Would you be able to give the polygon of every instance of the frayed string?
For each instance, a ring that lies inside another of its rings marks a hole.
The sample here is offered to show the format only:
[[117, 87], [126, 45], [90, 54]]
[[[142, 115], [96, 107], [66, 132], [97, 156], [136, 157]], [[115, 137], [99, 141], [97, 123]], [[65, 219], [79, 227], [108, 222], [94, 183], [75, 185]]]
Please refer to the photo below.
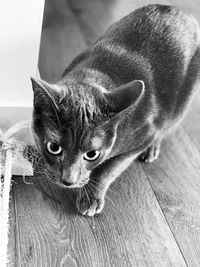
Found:
[[[24, 121], [11, 126], [7, 131], [3, 132], [0, 128], [0, 252], [1, 266], [6, 267], [8, 262], [7, 253], [8, 242], [9, 224], [9, 199], [12, 182], [12, 166], [14, 161], [17, 160], [25, 159], [33, 164], [38, 155], [39, 155], [33, 147], [28, 147], [25, 143], [20, 140], [17, 140], [17, 135], [21, 133], [30, 128], [29, 122]], [[25, 163], [24, 169], [24, 173], [26, 173], [26, 169], [28, 168]]]

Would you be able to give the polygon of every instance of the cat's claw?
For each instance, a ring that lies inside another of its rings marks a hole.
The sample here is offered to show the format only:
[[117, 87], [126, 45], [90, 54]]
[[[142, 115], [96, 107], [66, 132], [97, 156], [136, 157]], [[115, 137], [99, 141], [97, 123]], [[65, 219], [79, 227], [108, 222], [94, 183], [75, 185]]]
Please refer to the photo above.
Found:
[[139, 159], [144, 162], [146, 163], [150, 163], [157, 159], [159, 155], [160, 151], [160, 146], [153, 145], [150, 147], [139, 156]]
[[76, 205], [78, 210], [82, 215], [87, 216], [94, 216], [95, 214], [99, 214], [102, 210], [104, 206], [104, 199], [99, 198], [94, 196], [90, 196], [90, 195], [85, 193], [85, 192], [81, 190], [77, 197]]

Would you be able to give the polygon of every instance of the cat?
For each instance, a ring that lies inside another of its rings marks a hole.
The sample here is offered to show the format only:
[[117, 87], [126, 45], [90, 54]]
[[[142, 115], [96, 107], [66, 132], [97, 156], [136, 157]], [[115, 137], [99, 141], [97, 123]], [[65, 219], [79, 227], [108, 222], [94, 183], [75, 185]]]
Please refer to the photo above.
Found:
[[149, 5], [138, 9], [115, 23], [90, 47], [75, 58], [65, 71], [60, 81], [55, 84], [50, 84], [42, 80], [32, 78], [32, 85], [34, 93], [34, 105], [32, 123], [32, 129], [37, 149], [42, 156], [51, 181], [63, 187], [72, 188], [79, 188], [76, 203], [78, 209], [83, 215], [92, 216], [101, 212], [104, 206], [106, 192], [111, 183], [129, 166], [133, 160], [139, 159], [145, 162], [152, 162], [158, 157], [162, 140], [182, 119], [196, 91], [196, 84], [199, 76], [200, 62], [200, 31], [197, 21], [190, 15], [171, 6], [159, 5]]

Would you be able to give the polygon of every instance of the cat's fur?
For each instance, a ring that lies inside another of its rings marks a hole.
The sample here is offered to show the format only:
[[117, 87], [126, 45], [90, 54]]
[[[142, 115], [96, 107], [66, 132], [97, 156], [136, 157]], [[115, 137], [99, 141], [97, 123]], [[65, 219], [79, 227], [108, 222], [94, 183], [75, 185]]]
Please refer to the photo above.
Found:
[[[72, 187], [80, 187], [84, 186], [86, 190], [81, 190], [77, 200], [77, 207], [82, 214], [91, 216], [102, 211], [106, 191], [110, 185], [133, 160], [139, 157], [146, 162], [151, 162], [158, 157], [161, 142], [163, 138], [182, 118], [192, 97], [200, 68], [200, 32], [196, 20], [190, 15], [170, 6], [150, 5], [137, 10], [112, 25], [103, 36], [94, 43], [89, 49], [78, 56], [65, 71], [61, 80], [56, 84], [52, 85], [45, 82], [32, 79], [34, 94], [33, 130], [37, 147], [43, 156], [51, 180], [64, 187], [63, 181], [70, 182]], [[45, 148], [48, 141], [59, 143], [63, 150], [62, 154], [58, 156], [50, 155]], [[82, 155], [89, 150], [97, 150], [101, 152], [100, 156], [95, 162], [87, 162]]]

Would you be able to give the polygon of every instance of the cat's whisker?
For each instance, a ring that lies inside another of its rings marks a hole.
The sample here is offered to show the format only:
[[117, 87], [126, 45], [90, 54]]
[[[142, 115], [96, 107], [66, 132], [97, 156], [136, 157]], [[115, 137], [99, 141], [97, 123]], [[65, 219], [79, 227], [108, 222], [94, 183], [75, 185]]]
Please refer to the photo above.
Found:
[[[95, 221], [93, 215], [92, 217], [92, 227], [94, 230], [95, 226]], [[90, 188], [91, 191], [93, 191], [93, 189], [90, 184], [87, 184], [88, 188]], [[106, 215], [106, 212], [105, 214], [104, 210], [101, 211], [102, 214]]]
[[[76, 220], [79, 220], [80, 218], [81, 213], [79, 211], [77, 205], [76, 207], [76, 211], [75, 216]], [[80, 188], [79, 187], [77, 192], [77, 188], [75, 188], [75, 189], [76, 195], [76, 199], [78, 197], [78, 191], [80, 192], [80, 190], [83, 190], [83, 188]]]
[[[89, 181], [92, 183], [98, 184], [96, 185], [98, 186], [102, 186], [103, 189], [104, 185], [99, 182], [92, 180]], [[109, 187], [108, 190], [117, 195], [117, 192], [116, 192]], [[116, 180], [115, 179], [115, 181], [116, 181]]]
[[[92, 216], [91, 220], [92, 219], [92, 229], [94, 229], [95, 228], [95, 220], [94, 220], [94, 217]], [[88, 184], [87, 185], [89, 189], [92, 190], [92, 188], [90, 187], [90, 185]], [[90, 202], [89, 202], [90, 203]], [[91, 204], [90, 204], [91, 205]]]
[[[75, 210], [76, 208], [75, 213], [75, 220], [77, 221], [79, 217], [80, 213], [77, 207], [77, 205], [75, 205]], [[77, 193], [76, 195], [76, 201], [77, 199]]]
[[[113, 201], [105, 194], [105, 198], [114, 206], [117, 211], [118, 211], [117, 207]], [[104, 192], [98, 187], [93, 184], [90, 184], [91, 190], [93, 186], [93, 189], [97, 190], [104, 194]]]
[[84, 186], [83, 188], [87, 197], [89, 205], [91, 205], [90, 199], [87, 191], [87, 188]]
[[36, 184], [39, 183], [45, 179], [49, 180], [53, 182], [55, 182], [55, 180], [54, 180], [52, 175], [47, 169], [43, 169], [41, 172], [41, 170], [37, 171], [34, 170], [34, 175], [36, 175], [36, 176], [35, 180], [37, 180], [32, 183]]
[[[94, 181], [92, 181], [91, 184], [98, 190], [103, 193], [104, 191], [103, 192], [104, 187], [101, 183], [97, 182], [96, 183], [95, 181], [96, 185], [93, 184]], [[109, 191], [113, 192], [111, 193], [118, 194], [112, 190]], [[107, 196], [106, 195], [106, 197], [107, 197]]]
[[[121, 211], [119, 210], [121, 209], [118, 209], [114, 202], [106, 195], [105, 194], [105, 199], [109, 201], [110, 205], [111, 203], [112, 205], [118, 214], [120, 214], [122, 217], [123, 219], [123, 215]], [[102, 210], [102, 214], [104, 212], [105, 216], [106, 214], [104, 211], [105, 210]], [[93, 188], [100, 191], [101, 192], [98, 187], [97, 188]], [[93, 186], [95, 186], [94, 183]], [[90, 185], [91, 187], [91, 184]]]
[[46, 169], [44, 170], [40, 171], [42, 170], [36, 171], [34, 171], [34, 175], [35, 174], [45, 175], [47, 177], [51, 177], [53, 175]]
[[23, 182], [28, 185], [33, 184], [35, 183], [32, 182], [26, 182], [26, 176], [23, 176]]

